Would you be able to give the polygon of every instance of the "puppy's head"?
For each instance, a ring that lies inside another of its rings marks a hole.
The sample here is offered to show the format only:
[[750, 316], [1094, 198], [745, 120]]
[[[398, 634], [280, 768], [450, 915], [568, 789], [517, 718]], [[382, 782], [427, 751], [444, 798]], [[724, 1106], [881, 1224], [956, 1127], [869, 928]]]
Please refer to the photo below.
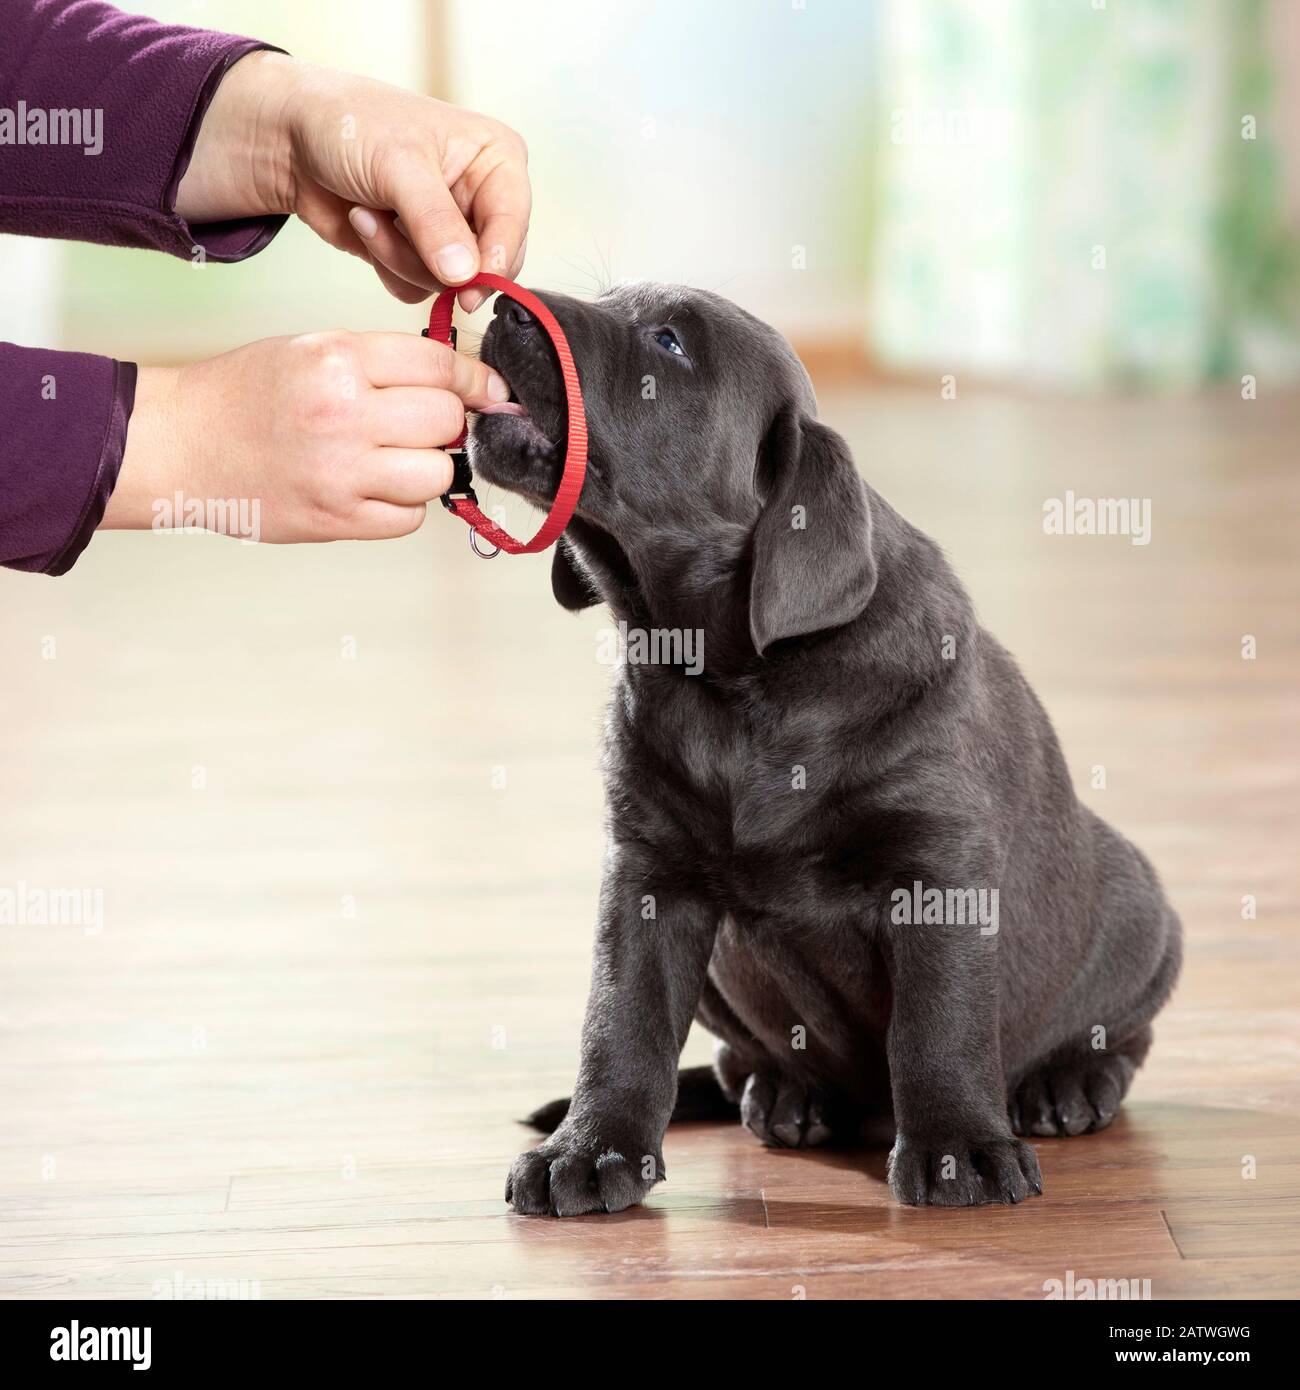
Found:
[[[760, 656], [775, 642], [847, 623], [865, 608], [875, 583], [868, 498], [842, 439], [815, 420], [815, 400], [806, 373], [788, 344], [774, 330], [719, 296], [682, 287], [641, 284], [617, 288], [591, 303], [549, 293], [540, 295], [564, 328], [579, 372], [590, 439], [588, 471], [579, 504], [553, 561], [553, 587], [560, 602], [573, 610], [599, 602], [674, 626], [722, 606], [746, 617], [747, 641]], [[548, 507], [561, 478], [567, 425], [564, 391], [555, 356], [543, 329], [525, 309], [502, 296], [482, 345], [482, 358], [511, 383], [512, 404], [478, 416], [471, 435], [472, 466], [484, 479]]]

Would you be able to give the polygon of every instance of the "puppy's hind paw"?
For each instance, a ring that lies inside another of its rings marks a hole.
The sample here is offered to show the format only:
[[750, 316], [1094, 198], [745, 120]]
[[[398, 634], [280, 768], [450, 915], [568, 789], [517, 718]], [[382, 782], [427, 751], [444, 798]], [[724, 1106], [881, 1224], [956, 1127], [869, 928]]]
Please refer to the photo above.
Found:
[[999, 1136], [984, 1140], [954, 1139], [950, 1141], [912, 1140], [900, 1133], [889, 1158], [888, 1171], [889, 1184], [897, 1200], [908, 1205], [965, 1206], [992, 1204], [1014, 1204], [1043, 1191], [1041, 1172], [1033, 1148], [1015, 1139]]
[[801, 1083], [774, 1072], [765, 1071], [752, 1073], [746, 1082], [741, 1100], [741, 1122], [767, 1147], [805, 1148], [826, 1144], [833, 1136], [833, 1127], [825, 1100]]
[[1022, 1079], [1008, 1098], [1008, 1114], [1014, 1133], [1044, 1137], [1080, 1135], [1105, 1129], [1114, 1119], [1136, 1069], [1131, 1059], [1121, 1054], [1089, 1053], [1074, 1059], [1047, 1064]]

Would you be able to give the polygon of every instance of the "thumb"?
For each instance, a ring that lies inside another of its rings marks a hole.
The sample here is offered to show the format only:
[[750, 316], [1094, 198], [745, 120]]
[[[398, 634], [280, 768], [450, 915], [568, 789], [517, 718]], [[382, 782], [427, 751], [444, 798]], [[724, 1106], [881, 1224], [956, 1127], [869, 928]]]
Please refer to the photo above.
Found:
[[424, 163], [406, 162], [398, 169], [393, 186], [386, 200], [400, 219], [403, 230], [426, 266], [447, 286], [462, 284], [478, 272], [480, 263], [475, 237], [437, 170]]

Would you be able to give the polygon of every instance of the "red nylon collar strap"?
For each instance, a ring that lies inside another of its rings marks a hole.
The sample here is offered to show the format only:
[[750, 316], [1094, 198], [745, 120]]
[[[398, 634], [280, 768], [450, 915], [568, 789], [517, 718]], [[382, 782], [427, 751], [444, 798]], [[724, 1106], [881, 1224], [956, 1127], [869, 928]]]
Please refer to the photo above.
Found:
[[[452, 346], [452, 318], [455, 299], [460, 290], [473, 286], [485, 287], [505, 294], [531, 312], [546, 332], [557, 357], [565, 389], [568, 422], [565, 463], [561, 481], [547, 517], [535, 535], [526, 543], [515, 539], [480, 512], [470, 481], [468, 466], [457, 468], [457, 479], [442, 500], [447, 508], [472, 527], [471, 545], [476, 535], [509, 554], [534, 553], [546, 549], [559, 537], [573, 515], [585, 479], [588, 444], [586, 420], [577, 372], [569, 346], [559, 323], [544, 303], [528, 290], [499, 275], [483, 271], [463, 285], [444, 291], [436, 297], [430, 312], [427, 336], [434, 341]], [[466, 436], [464, 431], [448, 452], [463, 451]]]

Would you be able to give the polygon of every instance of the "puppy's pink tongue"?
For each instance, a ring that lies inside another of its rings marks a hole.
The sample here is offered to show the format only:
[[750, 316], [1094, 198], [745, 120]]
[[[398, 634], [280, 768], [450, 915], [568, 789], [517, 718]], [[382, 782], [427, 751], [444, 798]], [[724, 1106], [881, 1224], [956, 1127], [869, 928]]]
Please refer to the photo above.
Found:
[[530, 412], [519, 402], [503, 402], [490, 404], [480, 408], [479, 414], [497, 414], [501, 413], [522, 416], [527, 416]]

